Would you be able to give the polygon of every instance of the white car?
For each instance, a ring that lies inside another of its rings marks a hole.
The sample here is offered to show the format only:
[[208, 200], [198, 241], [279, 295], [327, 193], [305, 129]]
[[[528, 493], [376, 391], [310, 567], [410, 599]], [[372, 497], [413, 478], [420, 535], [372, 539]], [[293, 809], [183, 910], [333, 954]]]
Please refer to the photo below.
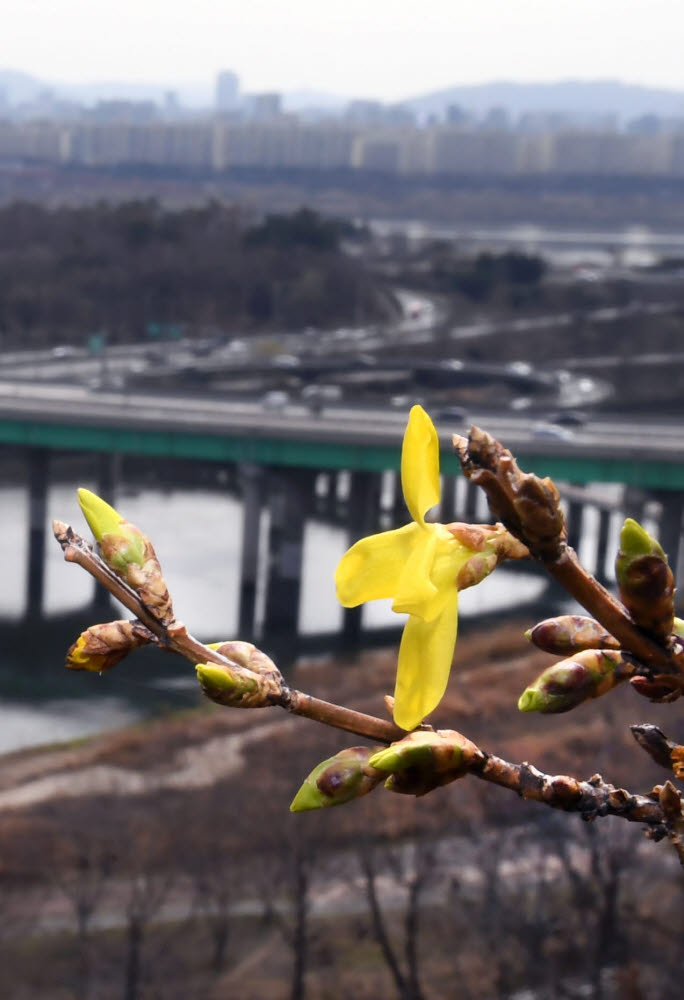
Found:
[[569, 440], [573, 440], [573, 432], [567, 427], [552, 423], [543, 421], [538, 421], [531, 426], [531, 433], [533, 437], [540, 439]]
[[282, 410], [290, 403], [290, 397], [287, 392], [280, 390], [272, 390], [265, 393], [261, 401], [262, 407], [266, 410], [277, 412]]

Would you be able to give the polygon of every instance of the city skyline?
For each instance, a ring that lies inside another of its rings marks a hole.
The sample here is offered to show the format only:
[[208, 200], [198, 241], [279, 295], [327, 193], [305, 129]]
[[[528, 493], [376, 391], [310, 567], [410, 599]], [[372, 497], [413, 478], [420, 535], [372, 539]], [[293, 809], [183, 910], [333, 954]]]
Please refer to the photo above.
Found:
[[678, 0], [555, 0], [517, 0], [426, 0], [420, 6], [377, 0], [370, 6], [361, 0], [331, 0], [323, 6], [308, 0], [293, 0], [286, 8], [267, 0], [254, 0], [248, 7], [214, 0], [194, 0], [191, 20], [186, 7], [175, 7], [162, 0], [101, 0], [95, 5], [84, 0], [27, 0], [6, 14], [0, 46], [0, 67], [27, 73], [56, 84], [116, 81], [171, 86], [193, 85], [212, 94], [216, 73], [229, 67], [239, 75], [244, 92], [312, 90], [344, 98], [365, 97], [394, 102], [443, 88], [501, 80], [524, 82], [612, 79], [675, 90], [684, 90], [684, 72], [679, 43], [684, 25], [684, 10]]

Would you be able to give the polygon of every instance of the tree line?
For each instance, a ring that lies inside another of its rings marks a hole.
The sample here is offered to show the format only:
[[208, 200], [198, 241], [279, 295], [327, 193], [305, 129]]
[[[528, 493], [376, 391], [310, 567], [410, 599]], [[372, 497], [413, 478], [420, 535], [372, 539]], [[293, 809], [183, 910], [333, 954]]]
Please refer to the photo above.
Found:
[[50, 209], [36, 203], [15, 202], [0, 209], [0, 345], [6, 349], [43, 347], [64, 343], [80, 345], [93, 333], [104, 331], [111, 342], [131, 342], [145, 336], [150, 327], [175, 326], [189, 335], [210, 330], [296, 329], [305, 326], [330, 326], [386, 316], [390, 300], [379, 278], [371, 276], [358, 258], [344, 251], [343, 241], [356, 235], [354, 227], [304, 208], [288, 215], [273, 215], [254, 223], [234, 206], [213, 202], [172, 212], [152, 199], [115, 204], [100, 202], [76, 207], [64, 206]]

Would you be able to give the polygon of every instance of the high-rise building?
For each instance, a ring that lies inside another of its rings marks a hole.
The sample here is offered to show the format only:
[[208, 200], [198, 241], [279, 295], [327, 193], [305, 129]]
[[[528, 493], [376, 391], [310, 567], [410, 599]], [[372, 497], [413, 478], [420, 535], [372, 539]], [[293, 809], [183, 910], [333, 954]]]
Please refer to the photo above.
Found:
[[215, 103], [216, 109], [220, 112], [226, 112], [235, 111], [238, 107], [240, 98], [239, 93], [240, 89], [238, 76], [233, 72], [225, 69], [218, 74], [216, 80]]
[[249, 96], [249, 112], [252, 119], [263, 122], [276, 119], [280, 117], [282, 113], [282, 103], [281, 94], [274, 92], [257, 93]]

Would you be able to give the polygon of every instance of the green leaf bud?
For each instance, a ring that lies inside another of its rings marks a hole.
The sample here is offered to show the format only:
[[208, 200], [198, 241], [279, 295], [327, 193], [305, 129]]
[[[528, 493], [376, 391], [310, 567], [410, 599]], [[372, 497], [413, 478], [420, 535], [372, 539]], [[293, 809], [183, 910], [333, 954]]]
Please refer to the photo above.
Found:
[[535, 711], [547, 714], [556, 714], [569, 711], [585, 701], [601, 696], [634, 673], [634, 663], [620, 650], [585, 650], [579, 652], [571, 658], [560, 661], [547, 668], [522, 694], [518, 702], [518, 709], [523, 712]]
[[77, 492], [79, 505], [95, 538], [99, 543], [105, 534], [117, 532], [124, 519], [116, 510], [94, 493], [84, 488], [79, 488]]
[[567, 656], [585, 649], [619, 648], [619, 642], [597, 622], [590, 618], [578, 615], [563, 615], [544, 620], [525, 633], [526, 638], [539, 648], [554, 655]]
[[620, 533], [620, 550], [617, 558], [623, 561], [630, 560], [646, 555], [657, 555], [666, 560], [665, 553], [657, 540], [652, 537], [637, 521], [631, 518], [626, 518]]
[[385, 788], [392, 791], [419, 796], [465, 775], [479, 751], [467, 738], [454, 731], [444, 730], [437, 731], [415, 730], [403, 739], [377, 752], [370, 760], [371, 766], [388, 775]]
[[616, 561], [616, 573], [621, 600], [637, 625], [662, 640], [672, 633], [674, 618], [674, 578], [662, 547], [646, 530], [633, 519], [627, 518], [622, 528], [620, 538], [620, 546]]
[[364, 795], [373, 790], [383, 777], [369, 765], [369, 759], [377, 749], [360, 746], [345, 749], [318, 764], [307, 777], [290, 805], [290, 812], [299, 812], [341, 805]]
[[196, 663], [196, 673], [204, 694], [211, 700], [230, 707], [255, 708], [267, 707], [278, 702], [282, 694], [280, 675], [276, 676], [255, 673], [236, 664]]
[[271, 678], [278, 684], [282, 684], [282, 675], [277, 667], [265, 653], [253, 644], [239, 640], [226, 640], [218, 642], [207, 644], [207, 648], [219, 653], [235, 664], [254, 673]]
[[169, 624], [173, 619], [172, 605], [156, 554], [150, 541], [137, 526], [127, 521], [111, 506], [91, 491], [82, 488], [78, 490], [79, 503], [97, 542], [102, 559], [126, 584], [136, 591], [148, 610], [164, 624]]

